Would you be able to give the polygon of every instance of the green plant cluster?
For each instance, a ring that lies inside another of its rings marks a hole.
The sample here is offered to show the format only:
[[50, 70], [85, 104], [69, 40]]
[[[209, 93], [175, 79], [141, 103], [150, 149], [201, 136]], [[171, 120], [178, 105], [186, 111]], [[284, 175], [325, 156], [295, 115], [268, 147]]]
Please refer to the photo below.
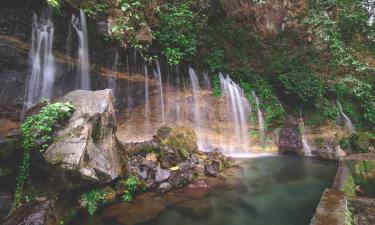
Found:
[[25, 121], [21, 126], [21, 130], [23, 137], [23, 142], [24, 154], [19, 173], [17, 177], [17, 185], [15, 193], [13, 207], [15, 208], [19, 206], [23, 197], [24, 187], [25, 182], [28, 180], [29, 174], [29, 170], [31, 158], [32, 151], [34, 151], [38, 154], [42, 154], [48, 147], [51, 142], [54, 129], [59, 126], [65, 121], [70, 118], [73, 112], [74, 108], [72, 104], [68, 102], [64, 103], [51, 103], [47, 101], [42, 104], [46, 104], [40, 111], [39, 113], [28, 117]]
[[183, 1], [179, 2], [168, 3], [162, 6], [159, 12], [159, 23], [155, 33], [156, 38], [162, 47], [162, 53], [167, 59], [169, 64], [174, 65], [180, 64], [183, 60], [193, 56], [197, 52], [199, 43], [198, 40], [198, 29], [197, 27], [200, 23], [196, 20], [200, 18], [192, 9], [193, 1]]
[[52, 8], [57, 9], [59, 10], [61, 6], [62, 2], [61, 1], [63, 0], [47, 0], [47, 2]]
[[81, 195], [81, 197], [79, 201], [81, 207], [86, 208], [87, 208], [88, 211], [90, 215], [94, 215], [94, 214], [100, 205], [101, 204], [105, 203], [106, 199], [105, 201], [106, 194], [103, 191], [99, 190], [96, 189], [85, 193]]
[[96, 13], [105, 12], [109, 7], [109, 5], [107, 3], [94, 0], [90, 0], [86, 2], [83, 8], [84, 12], [89, 16], [92, 17], [96, 15], [98, 14]]
[[256, 74], [252, 74], [246, 82], [241, 82], [241, 86], [244, 91], [252, 104], [253, 108], [253, 112], [252, 115], [256, 115], [257, 110], [254, 97], [253, 99], [253, 91], [255, 92], [260, 100], [261, 111], [265, 114], [265, 129], [268, 130], [272, 129], [271, 124], [275, 126], [279, 124], [283, 123], [286, 115], [285, 111], [279, 102], [275, 94], [272, 89], [272, 86], [265, 80]]
[[122, 198], [124, 202], [128, 202], [132, 201], [134, 197], [132, 196], [138, 192], [143, 191], [145, 190], [145, 186], [144, 182], [140, 181], [137, 177], [133, 176], [130, 176], [130, 177], [124, 180], [122, 180], [118, 183], [124, 187], [124, 192]]
[[343, 149], [350, 150], [355, 153], [367, 153], [370, 146], [370, 135], [366, 132], [359, 132], [352, 134], [347, 138], [343, 138], [340, 142], [340, 145]]
[[284, 51], [279, 54], [274, 55], [270, 64], [270, 73], [277, 78], [273, 81], [275, 85], [281, 88], [284, 94], [299, 100], [299, 101], [304, 102], [313, 101], [318, 98], [322, 97], [323, 91], [323, 86], [322, 81], [319, 75], [311, 70], [309, 65], [303, 60], [310, 53], [298, 52], [297, 53]]
[[370, 66], [361, 62], [353, 56], [358, 52], [362, 54], [375, 54], [375, 25], [369, 22], [369, 16], [368, 12], [364, 6], [362, 0], [312, 0], [310, 3], [310, 11], [309, 16], [305, 21], [306, 25], [310, 28], [310, 34], [316, 34], [319, 38], [331, 51], [337, 64], [345, 67], [352, 68], [358, 71], [362, 71], [375, 70]]
[[[354, 111], [352, 114], [356, 114], [363, 122], [365, 124], [370, 127], [375, 125], [375, 91], [372, 85], [364, 80], [360, 80], [354, 77], [349, 75], [340, 80], [335, 86], [338, 97], [342, 102], [348, 102], [352, 104], [352, 105], [356, 105], [359, 110], [355, 113]], [[356, 110], [352, 109], [348, 112]]]

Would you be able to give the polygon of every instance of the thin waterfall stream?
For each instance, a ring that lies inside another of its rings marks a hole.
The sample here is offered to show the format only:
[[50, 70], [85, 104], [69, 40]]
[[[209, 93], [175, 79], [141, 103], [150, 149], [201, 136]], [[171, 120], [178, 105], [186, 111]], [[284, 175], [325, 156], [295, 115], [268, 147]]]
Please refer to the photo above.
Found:
[[350, 131], [348, 132], [353, 133], [355, 132], [355, 128], [352, 122], [348, 116], [343, 112], [343, 109], [341, 104], [338, 100], [337, 102], [339, 109], [339, 114], [344, 118], [345, 122], [345, 127]]
[[260, 101], [258, 97], [254, 91], [253, 92], [253, 96], [255, 100], [257, 109], [258, 122], [259, 128], [259, 136], [260, 144], [263, 148], [264, 147], [266, 143], [265, 142], [265, 124], [263, 114], [260, 108]]
[[55, 68], [53, 51], [54, 27], [52, 20], [52, 13], [50, 9], [44, 10], [39, 18], [34, 12], [32, 19], [32, 47], [29, 54], [30, 58], [31, 66], [31, 72], [25, 96], [26, 102], [26, 108], [27, 108], [36, 103], [43, 98], [50, 99], [53, 95], [53, 86], [55, 78]]
[[90, 90], [89, 64], [88, 38], [86, 21], [86, 17], [84, 12], [81, 8], [79, 12], [79, 17], [78, 17], [73, 14], [72, 17], [71, 23], [75, 29], [79, 39], [78, 60], [78, 64], [77, 75], [78, 79], [77, 85], [76, 83], [77, 88], [85, 90]]

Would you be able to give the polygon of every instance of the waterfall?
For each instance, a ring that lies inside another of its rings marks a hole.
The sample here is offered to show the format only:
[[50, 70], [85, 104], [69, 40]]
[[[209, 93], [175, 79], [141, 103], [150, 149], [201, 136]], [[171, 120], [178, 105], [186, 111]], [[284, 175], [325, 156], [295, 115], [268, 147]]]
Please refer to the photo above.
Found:
[[114, 95], [115, 95], [116, 87], [117, 68], [118, 66], [119, 54], [117, 49], [115, 49], [114, 61], [112, 67], [113, 75], [108, 77], [108, 87], [112, 90], [113, 94]]
[[53, 23], [51, 19], [51, 12], [48, 8], [45, 13], [44, 11], [39, 19], [34, 12], [32, 19], [32, 47], [30, 51], [31, 73], [28, 80], [28, 84], [25, 98], [26, 100], [26, 107], [30, 107], [31, 105], [36, 103], [42, 98], [48, 99], [52, 97], [53, 93], [53, 86], [55, 78], [55, 69], [53, 52], [52, 51], [53, 47], [54, 27]]
[[231, 80], [229, 76], [225, 77], [221, 74], [219, 75], [221, 86], [221, 93], [225, 99], [225, 103], [227, 106], [228, 111], [226, 112], [227, 116], [231, 121], [234, 131], [232, 135], [232, 148], [227, 150], [226, 148], [223, 153], [230, 154], [241, 153], [245, 152], [249, 149], [248, 126], [248, 118], [250, 111], [250, 105], [247, 99], [244, 95], [243, 91], [235, 82]]
[[75, 29], [77, 33], [79, 39], [78, 60], [78, 67], [77, 74], [79, 81], [77, 87], [80, 89], [86, 90], [90, 90], [89, 64], [88, 40], [87, 31], [86, 18], [83, 10], [81, 9], [80, 8], [79, 14], [80, 14], [78, 19], [73, 13], [71, 23]]
[[145, 132], [148, 132], [147, 127], [150, 120], [150, 110], [149, 93], [148, 75], [148, 70], [146, 64], [144, 67], [145, 86], [145, 108], [144, 112], [145, 126]]
[[254, 91], [252, 93], [256, 103], [257, 108], [257, 112], [259, 127], [259, 132], [260, 144], [263, 148], [265, 145], [265, 124], [263, 114], [261, 110], [260, 109], [260, 101], [258, 97]]
[[192, 109], [193, 111], [195, 130], [196, 133], [198, 138], [200, 137], [200, 130], [201, 122], [199, 108], [199, 83], [196, 72], [190, 67], [189, 68], [189, 75], [192, 89], [194, 104], [194, 108]]
[[300, 122], [299, 126], [301, 134], [302, 141], [303, 145], [304, 155], [307, 156], [312, 156], [311, 148], [310, 147], [307, 140], [306, 136], [306, 132], [303, 118], [302, 113], [302, 111], [300, 111]]
[[163, 86], [162, 81], [162, 77], [160, 67], [159, 61], [156, 61], [156, 72], [154, 69], [154, 73], [155, 77], [158, 82], [158, 87], [160, 95], [160, 99], [161, 115], [161, 120], [163, 124], [165, 121], [165, 116], [164, 101]]
[[204, 84], [204, 88], [208, 90], [209, 89], [211, 89], [211, 81], [208, 75], [208, 73], [209, 72], [205, 71], [203, 73]]
[[339, 101], [337, 101], [337, 102], [339, 109], [339, 115], [340, 113], [343, 118], [344, 118], [345, 122], [345, 127], [351, 132], [349, 133], [353, 133], [355, 132], [355, 128], [352, 122], [348, 116], [343, 112], [343, 109]]

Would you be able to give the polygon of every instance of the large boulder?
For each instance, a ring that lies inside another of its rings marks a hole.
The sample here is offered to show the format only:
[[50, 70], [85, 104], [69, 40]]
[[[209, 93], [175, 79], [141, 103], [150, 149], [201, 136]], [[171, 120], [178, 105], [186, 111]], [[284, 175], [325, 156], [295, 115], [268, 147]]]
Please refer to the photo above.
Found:
[[115, 135], [116, 129], [116, 122], [113, 105], [113, 99], [111, 90], [107, 89], [99, 91], [87, 91], [79, 90], [71, 92], [58, 100], [61, 102], [70, 102], [75, 106], [75, 110], [69, 121], [55, 133], [52, 143], [43, 155], [44, 159], [49, 163], [62, 185], [60, 187], [66, 190], [76, 189], [95, 184], [102, 184], [111, 182], [115, 179], [122, 173], [121, 164], [121, 156], [120, 145]]

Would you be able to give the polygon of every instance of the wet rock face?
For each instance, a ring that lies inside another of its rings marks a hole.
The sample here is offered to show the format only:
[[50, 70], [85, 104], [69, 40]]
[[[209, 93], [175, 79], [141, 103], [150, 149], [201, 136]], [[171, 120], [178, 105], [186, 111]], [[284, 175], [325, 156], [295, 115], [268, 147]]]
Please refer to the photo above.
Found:
[[301, 136], [299, 131], [299, 127], [298, 124], [285, 124], [283, 128], [280, 133], [279, 140], [279, 152], [280, 154], [293, 153], [300, 155], [304, 155], [303, 149], [303, 145]]
[[115, 135], [116, 127], [116, 121], [113, 106], [113, 98], [110, 89], [99, 91], [74, 91], [58, 100], [62, 102], [71, 102], [76, 108], [70, 120], [60, 129], [56, 133], [53, 139], [54, 141], [43, 155], [44, 159], [49, 163], [62, 185], [61, 188], [68, 190], [80, 188], [94, 184], [102, 184], [110, 182], [118, 177], [122, 173], [120, 164], [121, 156], [120, 145]]
[[46, 224], [46, 217], [47, 211], [51, 204], [51, 201], [47, 200], [48, 201], [42, 201], [40, 202], [38, 201], [21, 207], [16, 210], [5, 220], [4, 225], [42, 225]]
[[13, 197], [11, 193], [0, 193], [0, 223], [2, 223], [4, 218], [5, 218], [7, 214], [8, 214], [12, 207]]

